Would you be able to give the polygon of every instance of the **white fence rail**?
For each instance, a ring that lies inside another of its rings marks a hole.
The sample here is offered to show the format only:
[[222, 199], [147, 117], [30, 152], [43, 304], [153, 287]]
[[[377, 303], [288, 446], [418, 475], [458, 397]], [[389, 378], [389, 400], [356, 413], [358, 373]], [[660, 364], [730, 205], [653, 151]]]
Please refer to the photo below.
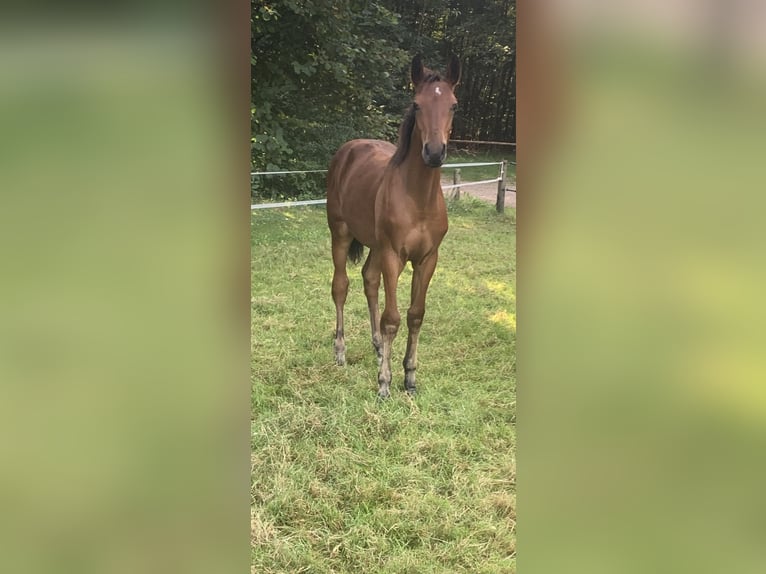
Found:
[[251, 210], [260, 209], [272, 208], [289, 207], [299, 206], [314, 205], [325, 204], [327, 199], [318, 199], [316, 200], [312, 200], [290, 201], [277, 203], [255, 204], [251, 204]]
[[[443, 185], [441, 190], [446, 190], [484, 184], [494, 183], [498, 183], [498, 194], [497, 207], [498, 211], [503, 211], [504, 201], [506, 168], [507, 162], [503, 161], [501, 162], [483, 162], [446, 164], [442, 165], [442, 169], [457, 169], [467, 167], [500, 166], [500, 172], [497, 178], [478, 181], [472, 181], [456, 183], [452, 185]], [[251, 210], [314, 205], [326, 204], [326, 199], [291, 201], [272, 203], [267, 203], [251, 204]], [[285, 171], [277, 170], [279, 171], [269, 171], [251, 172], [251, 177], [256, 176], [279, 175], [314, 173], [326, 173], [328, 170], [307, 170]]]
[[442, 188], [444, 190], [465, 187], [473, 185], [478, 185], [498, 182], [502, 180], [500, 177], [491, 179], [472, 182], [462, 182], [458, 184], [447, 185], [443, 185]]

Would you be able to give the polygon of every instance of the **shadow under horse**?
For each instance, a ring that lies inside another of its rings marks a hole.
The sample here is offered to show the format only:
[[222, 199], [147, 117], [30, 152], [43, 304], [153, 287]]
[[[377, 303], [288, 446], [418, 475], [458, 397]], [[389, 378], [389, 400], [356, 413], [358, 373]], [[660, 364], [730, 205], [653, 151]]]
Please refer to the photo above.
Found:
[[[379, 397], [389, 397], [392, 374], [390, 363], [392, 344], [398, 331], [401, 319], [397, 304], [397, 281], [407, 261], [412, 263], [413, 270], [410, 306], [407, 313], [408, 340], [403, 365], [405, 373], [404, 386], [408, 393], [415, 393], [418, 339], [426, 307], [426, 293], [437, 264], [439, 246], [448, 229], [447, 211], [440, 180], [454, 113], [457, 107], [454, 89], [460, 78], [460, 63], [453, 54], [444, 76], [425, 67], [419, 55], [412, 60], [411, 69], [414, 98], [400, 126], [397, 146], [381, 140], [359, 139], [346, 142], [334, 155], [327, 175], [327, 217], [332, 239], [333, 276], [332, 295], [336, 307], [335, 358], [338, 365], [345, 365], [345, 348], [343, 311], [349, 284], [346, 268], [347, 258], [356, 263], [362, 259], [364, 245], [370, 249], [362, 270], [365, 294], [368, 302], [373, 344], [378, 360]], [[385, 302], [383, 313], [379, 311], [378, 298], [381, 276], [384, 284]]]

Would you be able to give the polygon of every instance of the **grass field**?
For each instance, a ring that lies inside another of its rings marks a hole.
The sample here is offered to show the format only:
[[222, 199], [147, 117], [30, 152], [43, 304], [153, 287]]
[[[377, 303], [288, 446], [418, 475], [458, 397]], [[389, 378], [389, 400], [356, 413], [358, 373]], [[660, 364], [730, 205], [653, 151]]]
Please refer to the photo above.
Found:
[[[440, 262], [431, 285], [419, 350], [418, 395], [413, 399], [404, 393], [402, 363], [407, 327], [403, 324], [394, 346], [392, 396], [388, 401], [377, 400], [377, 365], [370, 341], [368, 318], [359, 267], [348, 266], [351, 283], [346, 309], [347, 367], [336, 367], [333, 361], [334, 308], [330, 295], [331, 274], [330, 244], [323, 207], [255, 211], [252, 216], [252, 531], [252, 571], [258, 573], [502, 573], [515, 573], [515, 209], [498, 216], [492, 207], [467, 198], [450, 206], [450, 229], [440, 250]], [[398, 293], [400, 311], [406, 317], [411, 269], [405, 268]]]

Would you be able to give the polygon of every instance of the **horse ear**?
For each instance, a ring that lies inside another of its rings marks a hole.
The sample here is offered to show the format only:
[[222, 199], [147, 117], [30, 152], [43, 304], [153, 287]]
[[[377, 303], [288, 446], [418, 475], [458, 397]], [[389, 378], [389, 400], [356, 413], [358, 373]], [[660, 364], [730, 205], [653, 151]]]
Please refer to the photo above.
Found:
[[458, 84], [461, 74], [461, 67], [460, 62], [458, 58], [455, 54], [451, 54], [450, 60], [447, 71], [447, 82], [451, 84], [453, 87]]
[[420, 54], [418, 54], [413, 58], [411, 66], [411, 79], [413, 84], [416, 88], [422, 81], [424, 77], [424, 68]]

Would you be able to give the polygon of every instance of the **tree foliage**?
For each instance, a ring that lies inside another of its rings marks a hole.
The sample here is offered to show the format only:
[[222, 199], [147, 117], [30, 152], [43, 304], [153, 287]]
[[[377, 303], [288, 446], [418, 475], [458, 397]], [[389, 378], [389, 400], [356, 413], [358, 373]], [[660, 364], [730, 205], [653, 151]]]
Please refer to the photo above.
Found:
[[405, 32], [403, 47], [411, 54], [422, 53], [427, 62], [445, 62], [447, 54], [454, 53], [460, 57], [463, 67], [463, 74], [456, 94], [460, 103], [460, 113], [456, 115], [453, 127], [453, 138], [459, 139], [515, 141], [515, 106], [516, 56], [515, 35], [516, 13], [515, 0], [464, 0], [412, 2], [405, 0], [387, 1], [390, 9], [399, 15]]
[[[401, 0], [366, 1], [362, 0], [251, 0], [252, 158], [255, 169], [298, 169], [325, 168], [335, 150], [344, 142], [359, 136], [395, 140], [398, 125], [411, 98], [408, 74], [410, 58], [420, 52], [428, 64], [442, 68], [450, 53], [456, 53], [463, 63], [463, 76], [457, 93], [461, 108], [455, 120], [453, 138], [465, 139], [515, 140], [515, 0], [427, 0], [417, 3]], [[289, 188], [311, 189], [318, 186], [308, 181], [283, 183], [282, 195], [296, 196]]]

